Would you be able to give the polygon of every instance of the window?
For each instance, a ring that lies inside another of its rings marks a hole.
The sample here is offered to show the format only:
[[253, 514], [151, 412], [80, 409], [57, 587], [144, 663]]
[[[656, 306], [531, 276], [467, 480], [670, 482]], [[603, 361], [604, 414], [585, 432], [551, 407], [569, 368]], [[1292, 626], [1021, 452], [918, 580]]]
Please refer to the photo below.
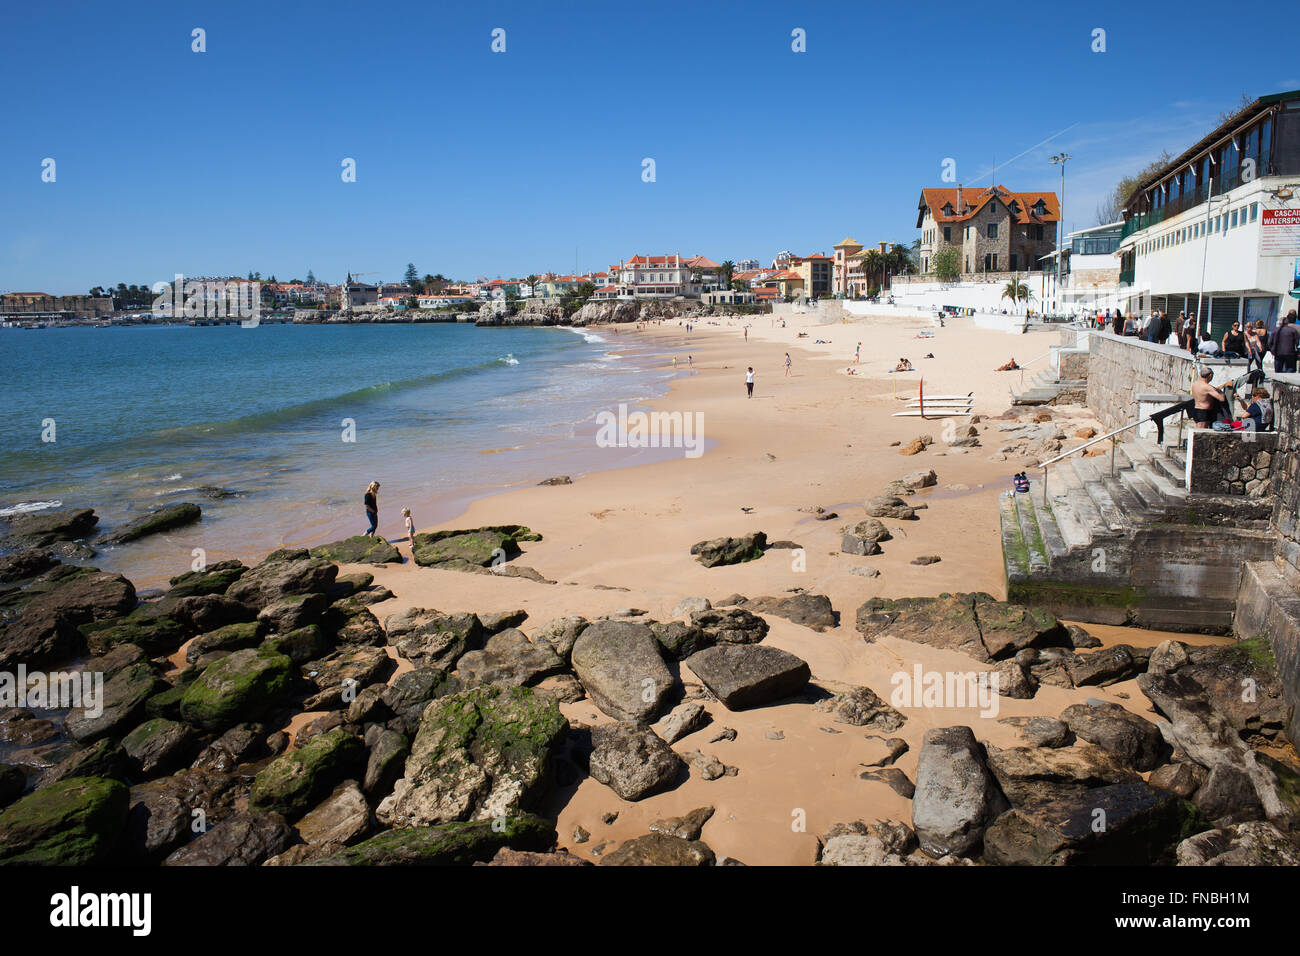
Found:
[[985, 257], [984, 266], [985, 271], [992, 271], [992, 260], [993, 258], [991, 253], [986, 253]]
[[998, 223], [987, 223], [987, 238], [994, 239], [998, 237]]
[[998, 267], [998, 254], [994, 253], [992, 256], [992, 265], [993, 271], [997, 271]]
[[944, 238], [945, 242], [951, 241], [951, 227], [945, 226], [943, 231], [944, 233]]
[[1009, 268], [1013, 271], [1017, 270], [1018, 264], [1018, 258], [1016, 254], [1012, 253], [1010, 256], [1010, 263]]
[[1238, 224], [1238, 211], [1234, 209], [1231, 213], [1231, 227], [1235, 228]]
[[1250, 221], [1254, 223], [1257, 219], [1258, 211], [1258, 203], [1252, 203], [1250, 210]]

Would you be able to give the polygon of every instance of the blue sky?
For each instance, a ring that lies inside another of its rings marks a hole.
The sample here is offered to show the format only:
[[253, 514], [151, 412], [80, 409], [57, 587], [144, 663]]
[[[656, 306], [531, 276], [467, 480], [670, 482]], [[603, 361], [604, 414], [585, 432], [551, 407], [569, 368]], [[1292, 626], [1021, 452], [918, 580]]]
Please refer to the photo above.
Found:
[[[963, 185], [987, 185], [996, 159], [998, 181], [1013, 189], [1056, 189], [1060, 173], [1046, 157], [1067, 150], [1066, 226], [1092, 226], [1098, 201], [1122, 175], [1196, 140], [1241, 98], [1300, 87], [1300, 57], [1261, 28], [1293, 21], [1291, 4], [1129, 4], [827, 4], [803, 10], [787, 3], [457, 3], [211, 2], [67, 3], [7, 4], [0, 50], [7, 136], [0, 162], [0, 290], [74, 293], [98, 284], [166, 281], [174, 274], [261, 273], [339, 281], [347, 270], [398, 280], [408, 260], [420, 271], [459, 278], [595, 269], [640, 252], [770, 260], [777, 251], [826, 252], [847, 233], [864, 242], [914, 240], [916, 199], [951, 156]], [[506, 53], [491, 52], [491, 30], [506, 30]], [[356, 159], [356, 183], [341, 182], [343, 158]], [[56, 160], [56, 182], [41, 182], [42, 159]], [[206, 53], [191, 52], [194, 28], [206, 30]], [[642, 159], [655, 159], [656, 182], [642, 182]], [[1095, 28], [1106, 30], [1106, 52], [1091, 52]], [[806, 31], [806, 53], [790, 49], [795, 28]]]

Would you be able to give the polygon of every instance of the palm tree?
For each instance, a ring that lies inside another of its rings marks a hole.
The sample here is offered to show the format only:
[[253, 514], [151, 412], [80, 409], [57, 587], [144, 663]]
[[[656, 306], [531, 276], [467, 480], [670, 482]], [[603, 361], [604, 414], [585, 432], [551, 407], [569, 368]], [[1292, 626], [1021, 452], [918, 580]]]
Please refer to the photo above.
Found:
[[525, 278], [531, 291], [531, 295], [535, 297], [537, 293], [537, 283], [539, 280], [539, 276], [535, 274], [530, 274]]
[[1014, 308], [1018, 302], [1027, 302], [1035, 296], [1026, 283], [1022, 282], [1017, 278], [1006, 283], [1001, 298], [1011, 300]]
[[725, 260], [719, 267], [719, 275], [723, 285], [729, 288], [735, 271], [735, 263], [731, 260]]
[[862, 259], [864, 278], [868, 287], [868, 293], [873, 288], [879, 288], [880, 283], [876, 281], [877, 275], [883, 271], [884, 261], [881, 253], [875, 249], [870, 249], [863, 254]]

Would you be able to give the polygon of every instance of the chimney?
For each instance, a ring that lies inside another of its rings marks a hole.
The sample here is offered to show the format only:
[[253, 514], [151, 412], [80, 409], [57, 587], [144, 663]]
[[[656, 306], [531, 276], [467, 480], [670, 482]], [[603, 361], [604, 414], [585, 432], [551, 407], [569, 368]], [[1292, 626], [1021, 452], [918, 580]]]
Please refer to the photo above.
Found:
[[958, 215], [964, 214], [964, 209], [963, 188], [960, 183], [957, 188], [957, 199], [956, 210]]

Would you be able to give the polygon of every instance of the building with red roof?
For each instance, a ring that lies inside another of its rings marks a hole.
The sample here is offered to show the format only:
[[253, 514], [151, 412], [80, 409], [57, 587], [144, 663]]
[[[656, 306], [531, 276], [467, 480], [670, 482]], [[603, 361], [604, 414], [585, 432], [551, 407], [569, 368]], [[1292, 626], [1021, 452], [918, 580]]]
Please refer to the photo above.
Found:
[[924, 188], [919, 199], [917, 226], [921, 231], [920, 259], [922, 273], [931, 273], [934, 255], [943, 246], [950, 245], [959, 248], [962, 273], [1035, 271], [1041, 269], [1041, 260], [1054, 251], [1060, 212], [1059, 200], [1055, 192], [1013, 192], [1000, 185], [979, 189], [966, 189], [960, 184], [954, 188]]

